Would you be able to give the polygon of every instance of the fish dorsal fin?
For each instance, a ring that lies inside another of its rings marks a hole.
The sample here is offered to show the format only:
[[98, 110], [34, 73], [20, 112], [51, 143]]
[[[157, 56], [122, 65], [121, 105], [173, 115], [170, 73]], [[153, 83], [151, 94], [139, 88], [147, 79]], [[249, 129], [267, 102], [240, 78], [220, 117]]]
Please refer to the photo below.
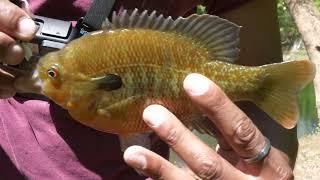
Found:
[[194, 14], [186, 18], [179, 17], [174, 21], [171, 16], [165, 18], [161, 13], [159, 16], [155, 10], [150, 13], [146, 10], [141, 13], [138, 12], [137, 8], [130, 13], [126, 10], [120, 13], [113, 12], [112, 23], [107, 20], [103, 23], [102, 28], [106, 30], [125, 29], [138, 28], [149, 29], [166, 32], [171, 32], [186, 36], [193, 39], [202, 46], [206, 48], [210, 54], [213, 60], [233, 62], [238, 58], [239, 48], [238, 50], [239, 40], [239, 36], [240, 26], [237, 25], [229, 21], [216, 16], [207, 14], [199, 15]]

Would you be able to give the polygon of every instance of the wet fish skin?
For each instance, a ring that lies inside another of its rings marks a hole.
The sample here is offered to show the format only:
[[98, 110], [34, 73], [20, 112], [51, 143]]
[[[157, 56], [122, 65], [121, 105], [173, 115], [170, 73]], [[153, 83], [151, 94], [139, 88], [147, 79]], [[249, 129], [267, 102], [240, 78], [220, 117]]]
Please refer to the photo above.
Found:
[[[248, 67], [232, 64], [225, 60], [235, 52], [233, 44], [226, 41], [221, 40], [222, 44], [209, 42], [203, 43], [203, 39], [198, 40], [183, 33], [142, 28], [121, 28], [123, 29], [104, 30], [96, 32], [73, 41], [60, 51], [51, 53], [41, 59], [37, 71], [42, 84], [42, 93], [69, 111], [74, 119], [88, 126], [101, 131], [123, 135], [150, 131], [142, 120], [142, 112], [149, 104], [160, 104], [165, 106], [188, 126], [194, 122], [201, 114], [184, 93], [182, 82], [189, 73], [201, 73], [219, 85], [224, 92], [234, 101], [243, 100], [249, 100], [255, 103], [284, 127], [291, 128], [296, 124], [298, 112], [295, 97], [299, 90], [314, 78], [314, 66], [307, 60], [289, 62], [256, 67]], [[95, 79], [106, 76], [108, 74], [114, 74], [120, 76], [123, 84], [120, 89], [109, 91], [101, 87]], [[50, 69], [57, 75], [53, 78], [47, 74]], [[225, 36], [218, 37], [217, 41]], [[277, 106], [286, 104], [286, 107]]]

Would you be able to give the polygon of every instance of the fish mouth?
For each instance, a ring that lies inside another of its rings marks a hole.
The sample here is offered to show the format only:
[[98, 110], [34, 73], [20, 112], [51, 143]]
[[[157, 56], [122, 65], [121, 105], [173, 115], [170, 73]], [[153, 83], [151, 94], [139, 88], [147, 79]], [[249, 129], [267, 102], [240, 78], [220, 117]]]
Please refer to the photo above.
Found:
[[17, 77], [17, 78], [14, 83], [15, 89], [16, 87], [17, 92], [22, 93], [31, 93], [38, 94], [42, 95], [43, 93], [42, 91], [44, 82], [39, 78], [39, 74], [37, 70], [35, 70], [31, 73], [25, 74], [21, 76]]
[[44, 84], [42, 80], [39, 78], [39, 74], [37, 70], [35, 70], [32, 75], [31, 79], [35, 88], [39, 89], [43, 89], [43, 84]]

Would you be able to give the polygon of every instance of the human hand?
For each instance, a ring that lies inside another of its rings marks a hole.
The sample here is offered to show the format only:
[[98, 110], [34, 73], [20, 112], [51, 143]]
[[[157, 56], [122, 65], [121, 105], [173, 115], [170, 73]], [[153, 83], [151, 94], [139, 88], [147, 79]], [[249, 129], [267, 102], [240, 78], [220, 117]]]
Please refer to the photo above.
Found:
[[[180, 156], [197, 177], [205, 179], [293, 179], [292, 169], [290, 166], [290, 158], [284, 153], [278, 149], [272, 146], [269, 152], [264, 158], [257, 162], [251, 163], [247, 163], [244, 159], [255, 157], [265, 146], [267, 141], [264, 136], [253, 123], [250, 118], [233, 103], [227, 97], [220, 88], [208, 79], [198, 74], [192, 74], [187, 77], [184, 82], [184, 88], [194, 104], [198, 106], [208, 117], [215, 125], [217, 129], [217, 138], [219, 145], [216, 152], [200, 140], [179, 121], [173, 114], [163, 107], [159, 105], [152, 105], [146, 108], [143, 114], [143, 118], [150, 128]], [[132, 146], [127, 149], [124, 154], [124, 160], [131, 166], [143, 174], [154, 179], [196, 179], [191, 174], [175, 166], [160, 156], [148, 150], [138, 146]]]
[[36, 26], [29, 14], [30, 14], [28, 8], [26, 4], [22, 4], [22, 9], [7, 0], [0, 0], [0, 98], [4, 98], [13, 96], [16, 92], [15, 83], [16, 78], [23, 72], [3, 65], [4, 64], [13, 65], [17, 65], [23, 60], [24, 54], [22, 47], [15, 43], [15, 39], [27, 41], [33, 38], [36, 31]]

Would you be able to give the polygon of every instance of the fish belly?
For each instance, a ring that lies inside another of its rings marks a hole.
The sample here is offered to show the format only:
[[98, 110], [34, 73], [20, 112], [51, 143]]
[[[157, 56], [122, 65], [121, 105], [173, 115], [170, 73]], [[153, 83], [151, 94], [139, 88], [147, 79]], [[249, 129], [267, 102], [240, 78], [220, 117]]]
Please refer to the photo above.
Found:
[[199, 73], [205, 75], [216, 83], [234, 100], [245, 99], [251, 91], [258, 87], [257, 77], [261, 74], [257, 68], [247, 68], [240, 66], [218, 61], [211, 59], [206, 49], [189, 39], [173, 34], [143, 30], [139, 31], [125, 31], [114, 34], [108, 41], [111, 47], [104, 46], [104, 51], [101, 51], [103, 41], [94, 39], [91, 41], [98, 44], [94, 52], [100, 56], [91, 55], [94, 61], [83, 61], [81, 66], [88, 66], [88, 68], [82, 68], [84, 74], [90, 76], [100, 76], [104, 74], [117, 74], [122, 78], [123, 86], [121, 89], [110, 92], [97, 92], [97, 102], [95, 106], [95, 111], [89, 119], [88, 114], [86, 109], [78, 109], [71, 113], [77, 119], [89, 126], [102, 131], [119, 134], [126, 134], [149, 131], [142, 119], [143, 110], [150, 104], [160, 104], [165, 106], [171, 111], [188, 126], [189, 117], [199, 113], [195, 109], [186, 95], [183, 89], [183, 81], [186, 76], [191, 73]]

